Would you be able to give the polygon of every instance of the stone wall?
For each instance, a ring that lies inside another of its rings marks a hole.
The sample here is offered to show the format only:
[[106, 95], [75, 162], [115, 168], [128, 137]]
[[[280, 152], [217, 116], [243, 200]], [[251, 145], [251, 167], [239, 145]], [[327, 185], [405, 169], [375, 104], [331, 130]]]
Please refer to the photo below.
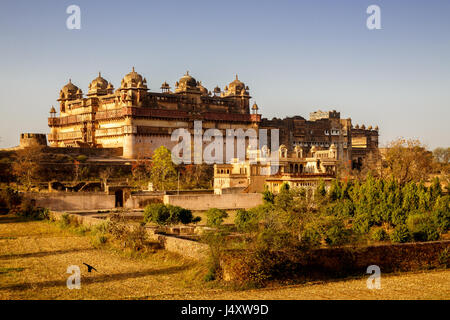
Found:
[[211, 208], [228, 209], [249, 209], [262, 204], [262, 195], [259, 193], [243, 193], [239, 194], [226, 194], [218, 195], [214, 194], [200, 195], [164, 195], [164, 203], [183, 207], [184, 208], [192, 210], [207, 210]]
[[[373, 265], [379, 266], [382, 273], [411, 271], [442, 267], [440, 257], [446, 249], [450, 252], [450, 240], [440, 241], [417, 243], [393, 244], [359, 247], [324, 248], [307, 251], [296, 250], [267, 252], [264, 257], [265, 265], [260, 264], [261, 254], [255, 260], [252, 251], [238, 250], [227, 251], [223, 255], [220, 262], [224, 280], [229, 281], [245, 281], [255, 274], [266, 274], [272, 279], [294, 279], [298, 278], [310, 280], [337, 278], [355, 275], [365, 275], [368, 266]], [[265, 270], [256, 270], [260, 268]]]
[[164, 193], [156, 193], [152, 192], [152, 193], [141, 192], [141, 193], [132, 194], [126, 201], [124, 205], [125, 208], [132, 209], [142, 209], [146, 207], [148, 205], [154, 203], [162, 203], [163, 199]]
[[[147, 234], [150, 240], [158, 241], [162, 248], [170, 252], [178, 254], [186, 258], [192, 259], [200, 261], [204, 261], [208, 258], [209, 252], [209, 246], [205, 244], [190, 240], [165, 235], [155, 234], [154, 229], [152, 228], [146, 228]], [[97, 218], [90, 216], [85, 216], [77, 214], [69, 214], [70, 219], [73, 221], [75, 220], [79, 223], [87, 227], [90, 227], [107, 222], [106, 220]], [[60, 220], [63, 214], [62, 212], [52, 211], [50, 213], [50, 219], [55, 220]]]
[[31, 199], [35, 200], [37, 206], [47, 208], [51, 210], [60, 211], [88, 210], [111, 209], [115, 207], [115, 196], [104, 193], [91, 193], [73, 192], [75, 193], [67, 192], [54, 192], [50, 193], [25, 193], [24, 196]]

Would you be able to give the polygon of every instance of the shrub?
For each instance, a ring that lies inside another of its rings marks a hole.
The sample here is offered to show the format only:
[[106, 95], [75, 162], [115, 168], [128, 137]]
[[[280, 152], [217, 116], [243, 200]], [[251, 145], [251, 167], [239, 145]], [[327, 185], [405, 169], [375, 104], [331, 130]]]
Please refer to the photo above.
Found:
[[20, 205], [22, 199], [19, 193], [10, 187], [1, 190], [0, 195], [0, 207], [4, 207], [5, 208], [9, 211]]
[[36, 207], [31, 199], [27, 199], [23, 200], [17, 212], [16, 213], [17, 215], [28, 219], [38, 220], [42, 220], [50, 218], [49, 217], [49, 210], [45, 208]]
[[341, 245], [347, 243], [349, 239], [349, 235], [347, 230], [346, 230], [342, 219], [336, 218], [338, 217], [326, 217], [323, 228], [324, 230], [324, 239], [327, 244], [332, 246], [337, 245]]
[[449, 248], [445, 248], [439, 253], [438, 260], [439, 264], [444, 267], [447, 268], [450, 266], [450, 252]]
[[270, 229], [265, 229], [257, 235], [257, 245], [259, 249], [266, 250], [279, 250], [291, 247], [291, 245], [293, 242], [292, 235], [290, 232], [286, 231]]
[[258, 216], [255, 210], [251, 210], [247, 211], [248, 210], [239, 209], [236, 214], [235, 220], [235, 224], [238, 230], [241, 231], [248, 232], [256, 230], [258, 226], [258, 222], [259, 222]]
[[153, 222], [159, 225], [167, 225], [181, 223], [186, 224], [200, 221], [201, 217], [193, 217], [191, 210], [185, 209], [178, 206], [167, 205], [158, 203], [148, 205], [144, 210], [144, 222]]
[[301, 245], [307, 247], [315, 247], [320, 246], [321, 242], [321, 238], [322, 238], [319, 230], [315, 224], [311, 223], [307, 224], [301, 233], [300, 240]]
[[380, 227], [372, 227], [370, 231], [370, 239], [376, 241], [383, 241], [388, 239], [388, 236], [384, 228]]
[[402, 224], [400, 225], [399, 225], [395, 228], [390, 237], [392, 242], [401, 243], [402, 243], [406, 242], [410, 240], [410, 234], [408, 229], [406, 225]]
[[440, 236], [438, 229], [439, 227], [432, 215], [427, 213], [423, 214], [424, 213], [414, 214], [409, 216], [406, 223], [412, 237], [416, 241], [429, 241], [438, 240]]
[[207, 223], [208, 226], [214, 227], [218, 227], [223, 223], [224, 219], [228, 217], [228, 215], [226, 211], [221, 209], [214, 208], [210, 208], [210, 209], [206, 211]]
[[75, 158], [80, 162], [84, 162], [89, 158], [85, 155], [79, 155]]
[[273, 193], [266, 188], [264, 192], [262, 194], [263, 199], [264, 203], [274, 203], [274, 199], [275, 197]]

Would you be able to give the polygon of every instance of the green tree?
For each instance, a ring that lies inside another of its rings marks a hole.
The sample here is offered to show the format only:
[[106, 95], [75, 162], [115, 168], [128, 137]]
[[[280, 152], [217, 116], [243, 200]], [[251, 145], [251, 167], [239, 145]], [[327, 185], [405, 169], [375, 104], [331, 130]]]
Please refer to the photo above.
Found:
[[218, 227], [223, 223], [224, 219], [228, 217], [228, 213], [224, 210], [215, 208], [210, 208], [210, 209], [206, 211], [207, 223], [208, 226], [214, 227]]
[[159, 190], [166, 190], [166, 188], [172, 188], [176, 186], [177, 176], [174, 164], [172, 161], [171, 154], [170, 150], [164, 146], [159, 146], [154, 152], [152, 157], [151, 172], [151, 177], [153, 185]]

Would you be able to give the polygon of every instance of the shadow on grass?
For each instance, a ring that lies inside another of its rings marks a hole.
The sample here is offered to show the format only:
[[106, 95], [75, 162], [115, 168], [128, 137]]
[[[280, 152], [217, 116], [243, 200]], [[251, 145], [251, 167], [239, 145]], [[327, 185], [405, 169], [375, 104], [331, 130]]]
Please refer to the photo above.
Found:
[[[175, 274], [183, 271], [191, 267], [188, 265], [183, 266], [171, 267], [156, 270], [150, 269], [142, 271], [110, 274], [104, 274], [98, 273], [98, 276], [94, 270], [92, 276], [81, 276], [81, 286], [85, 285], [97, 283], [103, 283], [112, 281], [132, 279], [150, 276], [164, 275]], [[41, 289], [53, 287], [66, 287], [66, 279], [62, 280], [57, 280], [38, 282], [17, 284], [5, 286], [0, 286], [0, 290], [14, 290]]]
[[23, 217], [12, 215], [9, 214], [5, 216], [0, 216], [0, 224], [14, 223], [33, 222], [38, 220], [35, 220]]
[[47, 251], [30, 253], [14, 254], [0, 255], [0, 260], [15, 259], [20, 258], [41, 257], [53, 255], [63, 254], [76, 252], [98, 250], [94, 248], [80, 248], [82, 249], [76, 248], [78, 249], [57, 250], [53, 251]]

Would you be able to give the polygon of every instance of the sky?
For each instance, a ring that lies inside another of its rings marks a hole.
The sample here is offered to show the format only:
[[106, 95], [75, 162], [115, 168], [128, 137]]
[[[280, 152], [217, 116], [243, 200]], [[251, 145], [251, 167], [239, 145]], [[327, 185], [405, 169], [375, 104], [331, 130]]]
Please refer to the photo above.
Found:
[[[265, 118], [299, 115], [309, 119], [309, 113], [316, 110], [338, 110], [343, 118], [352, 118], [352, 124], [379, 126], [381, 146], [399, 137], [419, 139], [431, 149], [450, 146], [450, 0], [305, 0], [175, 1], [74, 1], [42, 1], [1, 0], [0, 8], [0, 148], [18, 145], [20, 132], [48, 133], [47, 118], [52, 105], [58, 108], [58, 92], [70, 79], [87, 94], [89, 84], [99, 72], [117, 88], [123, 77], [133, 67], [147, 79], [150, 90], [159, 92], [161, 83], [166, 81], [172, 86], [187, 71], [211, 91], [218, 84], [222, 89], [235, 78], [235, 73], [250, 89], [250, 93]], [[66, 8], [77, 4], [81, 10], [81, 30], [68, 30]], [[381, 10], [381, 30], [369, 30], [366, 25], [369, 5], [378, 5]]]

